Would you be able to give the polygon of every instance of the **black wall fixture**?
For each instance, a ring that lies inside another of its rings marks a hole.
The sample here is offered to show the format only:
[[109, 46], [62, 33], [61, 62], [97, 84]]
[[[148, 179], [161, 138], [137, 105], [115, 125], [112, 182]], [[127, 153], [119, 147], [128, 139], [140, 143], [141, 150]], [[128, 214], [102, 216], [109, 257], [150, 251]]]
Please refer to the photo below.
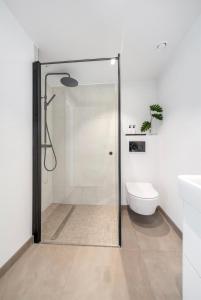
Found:
[[129, 141], [129, 152], [145, 152], [145, 141]]
[[41, 240], [41, 65], [62, 64], [86, 62], [103, 61], [109, 61], [112, 59], [116, 59], [118, 64], [118, 209], [119, 213], [118, 214], [118, 226], [119, 242], [119, 246], [121, 246], [121, 89], [120, 66], [120, 53], [117, 57], [103, 58], [82, 59], [78, 60], [60, 61], [44, 62], [40, 63], [39, 61], [33, 63], [33, 222], [32, 222], [34, 241], [35, 243], [39, 243]]

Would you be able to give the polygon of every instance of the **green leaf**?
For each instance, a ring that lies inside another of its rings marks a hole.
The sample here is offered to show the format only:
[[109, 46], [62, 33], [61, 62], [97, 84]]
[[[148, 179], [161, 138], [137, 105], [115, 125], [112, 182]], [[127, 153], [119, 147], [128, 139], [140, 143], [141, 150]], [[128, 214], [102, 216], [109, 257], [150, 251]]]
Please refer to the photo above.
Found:
[[150, 106], [150, 110], [153, 111], [155, 111], [159, 113], [163, 112], [163, 110], [161, 106], [157, 104], [154, 104]]
[[143, 122], [143, 123], [141, 127], [141, 132], [144, 132], [150, 129], [151, 127], [151, 122], [147, 121]]
[[158, 119], [159, 120], [163, 120], [163, 116], [164, 115], [155, 113], [151, 115], [153, 116], [151, 117]]

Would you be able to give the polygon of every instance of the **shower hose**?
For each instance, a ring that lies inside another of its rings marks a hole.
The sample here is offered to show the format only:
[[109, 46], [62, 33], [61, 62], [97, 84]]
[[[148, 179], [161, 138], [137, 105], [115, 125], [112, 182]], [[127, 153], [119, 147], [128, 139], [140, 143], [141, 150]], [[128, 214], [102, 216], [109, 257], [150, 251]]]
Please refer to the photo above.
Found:
[[[46, 171], [50, 172], [55, 170], [57, 166], [57, 159], [56, 155], [52, 142], [50, 135], [50, 134], [49, 130], [46, 115], [45, 117], [45, 137], [44, 154], [44, 162], [43, 160], [44, 167]], [[54, 164], [52, 168], [47, 167], [47, 148], [51, 148], [53, 154], [54, 160]], [[46, 134], [47, 134], [49, 141], [49, 145], [47, 145], [46, 140]], [[46, 114], [46, 110], [45, 113]]]

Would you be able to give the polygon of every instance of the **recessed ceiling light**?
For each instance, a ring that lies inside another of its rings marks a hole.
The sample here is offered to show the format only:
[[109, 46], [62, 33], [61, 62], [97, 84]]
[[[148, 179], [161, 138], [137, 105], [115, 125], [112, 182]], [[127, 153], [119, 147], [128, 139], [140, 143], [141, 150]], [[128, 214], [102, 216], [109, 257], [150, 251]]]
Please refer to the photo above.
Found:
[[114, 65], [116, 63], [116, 59], [114, 58], [113, 57], [110, 61], [111, 65]]
[[161, 50], [167, 47], [167, 42], [160, 42], [156, 47], [157, 50]]

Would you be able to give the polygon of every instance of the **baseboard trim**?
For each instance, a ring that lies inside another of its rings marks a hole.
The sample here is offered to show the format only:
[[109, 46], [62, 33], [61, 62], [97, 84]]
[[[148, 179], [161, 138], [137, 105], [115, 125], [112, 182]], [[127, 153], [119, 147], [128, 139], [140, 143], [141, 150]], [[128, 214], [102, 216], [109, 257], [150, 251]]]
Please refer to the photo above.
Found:
[[15, 254], [0, 268], [0, 279], [13, 265], [24, 253], [33, 243], [33, 237], [31, 237], [31, 238], [27, 240]]
[[161, 206], [158, 206], [158, 211], [163, 215], [173, 228], [179, 237], [182, 239], [183, 236], [182, 232], [177, 226], [174, 222], [166, 213], [162, 208]]

